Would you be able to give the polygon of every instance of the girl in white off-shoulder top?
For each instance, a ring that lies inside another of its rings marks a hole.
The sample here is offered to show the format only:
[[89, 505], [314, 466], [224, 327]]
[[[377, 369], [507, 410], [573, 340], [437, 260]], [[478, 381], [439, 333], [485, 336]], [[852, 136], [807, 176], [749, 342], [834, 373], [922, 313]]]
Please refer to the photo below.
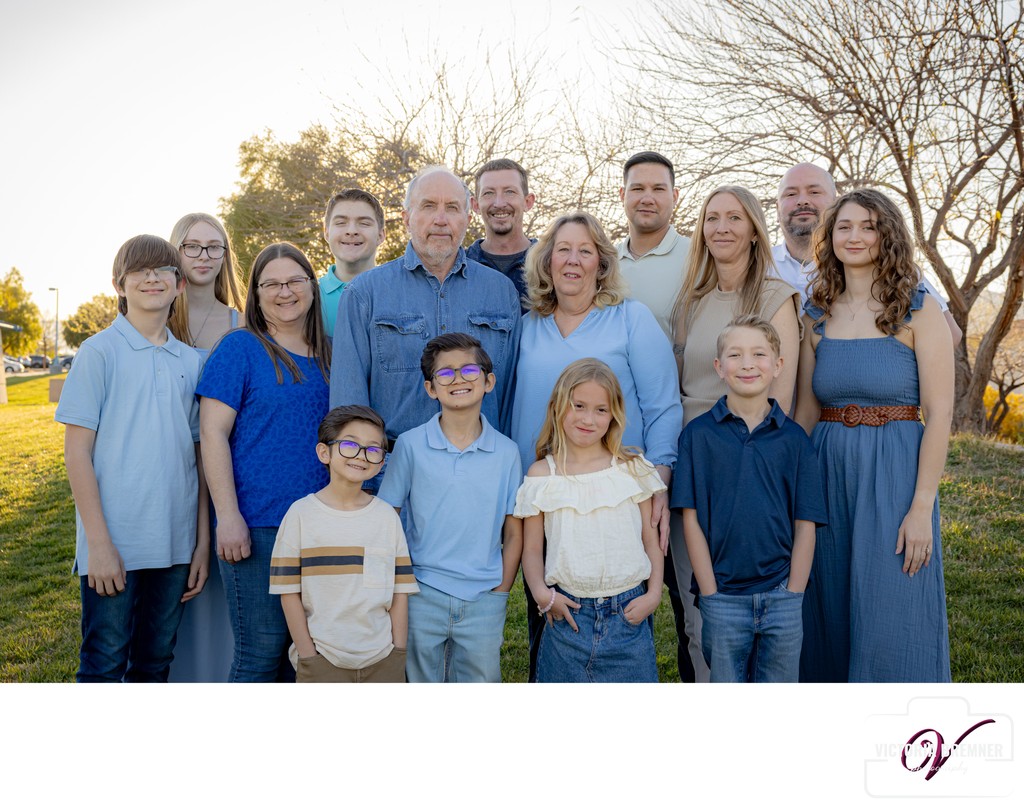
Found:
[[652, 615], [660, 602], [664, 563], [656, 529], [651, 524], [652, 495], [666, 489], [654, 467], [641, 455], [621, 447], [625, 407], [619, 382], [607, 364], [595, 359], [581, 359], [569, 365], [555, 384], [537, 446], [537, 457], [518, 492], [515, 515], [524, 519], [523, 572], [547, 622], [538, 651], [537, 682], [584, 682], [657, 681]]

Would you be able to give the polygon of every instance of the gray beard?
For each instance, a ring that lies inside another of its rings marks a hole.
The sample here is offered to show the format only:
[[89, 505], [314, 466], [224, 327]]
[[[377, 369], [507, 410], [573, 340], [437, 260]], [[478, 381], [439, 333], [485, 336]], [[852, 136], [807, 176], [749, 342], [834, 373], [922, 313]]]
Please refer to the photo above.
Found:
[[817, 224], [817, 223], [810, 225], [803, 225], [787, 224], [785, 227], [787, 233], [791, 236], [797, 239], [806, 239], [810, 236]]

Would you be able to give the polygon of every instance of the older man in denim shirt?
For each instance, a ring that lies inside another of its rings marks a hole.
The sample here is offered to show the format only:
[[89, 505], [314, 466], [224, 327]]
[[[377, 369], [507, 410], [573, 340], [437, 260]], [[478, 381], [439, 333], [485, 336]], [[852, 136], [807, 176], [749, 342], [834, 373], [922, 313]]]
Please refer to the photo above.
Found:
[[470, 198], [468, 187], [444, 166], [424, 168], [409, 184], [402, 217], [411, 238], [403, 256], [357, 276], [343, 293], [334, 335], [330, 388], [330, 407], [346, 404], [370, 405], [384, 417], [389, 441], [432, 418], [439, 405], [425, 393], [419, 359], [428, 340], [443, 333], [463, 332], [476, 337], [491, 357], [496, 377], [495, 390], [484, 399], [482, 413], [493, 426], [505, 432], [520, 333], [520, 305], [515, 285], [500, 272], [468, 259], [461, 245], [468, 227]]

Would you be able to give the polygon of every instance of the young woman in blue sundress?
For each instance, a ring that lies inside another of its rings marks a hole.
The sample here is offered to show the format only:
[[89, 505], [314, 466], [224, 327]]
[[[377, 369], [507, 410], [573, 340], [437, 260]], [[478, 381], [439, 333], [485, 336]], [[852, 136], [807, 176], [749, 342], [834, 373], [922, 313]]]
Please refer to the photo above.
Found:
[[913, 243], [900, 211], [885, 195], [873, 190], [857, 190], [840, 197], [824, 215], [814, 238], [816, 265], [804, 314], [805, 332], [799, 364], [796, 419], [812, 436], [825, 482], [829, 525], [818, 530], [811, 578], [804, 598], [804, 642], [801, 660], [801, 681], [946, 682], [950, 680], [949, 648], [937, 492], [947, 453], [953, 404], [953, 356], [949, 330], [935, 300], [920, 287], [921, 273], [913, 261]]

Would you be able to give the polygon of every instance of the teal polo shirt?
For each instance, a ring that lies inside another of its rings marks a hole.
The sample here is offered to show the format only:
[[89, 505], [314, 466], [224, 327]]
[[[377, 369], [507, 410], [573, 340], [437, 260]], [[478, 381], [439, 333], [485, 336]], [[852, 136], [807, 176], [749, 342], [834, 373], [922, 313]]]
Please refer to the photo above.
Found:
[[321, 297], [321, 307], [325, 330], [328, 337], [333, 337], [340, 299], [343, 291], [347, 284], [343, 281], [339, 280], [335, 274], [336, 264], [332, 264], [326, 275], [320, 278], [319, 282]]

